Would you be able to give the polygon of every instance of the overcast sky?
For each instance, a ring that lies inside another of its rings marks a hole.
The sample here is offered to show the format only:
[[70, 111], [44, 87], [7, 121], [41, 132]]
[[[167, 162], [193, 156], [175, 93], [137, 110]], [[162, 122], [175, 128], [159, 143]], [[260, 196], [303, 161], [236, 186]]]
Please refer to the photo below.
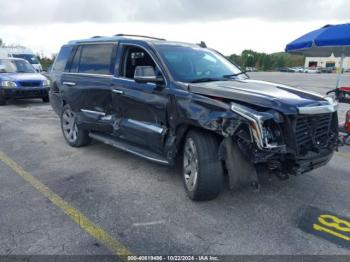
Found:
[[7, 44], [20, 44], [30, 47], [36, 52], [42, 52], [47, 55], [57, 52], [61, 45], [72, 39], [86, 38], [97, 35], [111, 35], [119, 33], [142, 34], [163, 37], [172, 40], [191, 42], [205, 41], [208, 46], [215, 48], [225, 54], [239, 53], [246, 48], [268, 53], [282, 51], [287, 43], [307, 32], [318, 28], [326, 24], [350, 22], [350, 0], [344, 0], [31, 0], [0, 0], [0, 36]]

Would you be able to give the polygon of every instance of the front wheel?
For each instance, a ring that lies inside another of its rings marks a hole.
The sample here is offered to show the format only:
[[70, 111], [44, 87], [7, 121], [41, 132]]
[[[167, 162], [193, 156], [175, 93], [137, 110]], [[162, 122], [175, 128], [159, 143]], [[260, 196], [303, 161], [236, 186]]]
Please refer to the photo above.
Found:
[[216, 198], [222, 190], [224, 178], [223, 177], [223, 168], [218, 156], [219, 142], [217, 138], [214, 134], [198, 131], [190, 131], [186, 138], [183, 154], [183, 179], [186, 192], [189, 197], [193, 200], [199, 201], [210, 200]]
[[70, 146], [75, 147], [81, 147], [87, 145], [91, 142], [91, 139], [87, 131], [80, 128], [78, 126], [76, 122], [76, 116], [69, 106], [70, 105], [65, 105], [62, 111], [61, 118], [61, 128], [65, 139]]

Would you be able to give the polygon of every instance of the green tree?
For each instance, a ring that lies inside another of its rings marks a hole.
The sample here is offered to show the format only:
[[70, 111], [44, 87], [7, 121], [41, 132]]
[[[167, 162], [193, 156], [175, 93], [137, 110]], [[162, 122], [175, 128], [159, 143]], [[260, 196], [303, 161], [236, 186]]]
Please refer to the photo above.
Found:
[[305, 57], [300, 55], [288, 54], [283, 52], [270, 54], [262, 53], [257, 52], [252, 50], [245, 50], [239, 55], [233, 54], [227, 57], [229, 60], [235, 63], [244, 68], [249, 67], [255, 67], [259, 70], [267, 71], [275, 69], [279, 67], [290, 67], [303, 66]]

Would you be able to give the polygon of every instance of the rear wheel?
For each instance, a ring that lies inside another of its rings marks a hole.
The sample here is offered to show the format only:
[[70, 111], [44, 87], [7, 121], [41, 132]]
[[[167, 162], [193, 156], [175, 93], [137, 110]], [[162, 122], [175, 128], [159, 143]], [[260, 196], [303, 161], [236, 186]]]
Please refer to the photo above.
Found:
[[78, 126], [76, 122], [76, 116], [75, 114], [68, 105], [65, 105], [62, 111], [61, 118], [61, 127], [64, 137], [68, 144], [72, 146], [73, 147], [81, 147], [87, 145], [91, 142], [91, 139], [87, 131], [80, 128]]
[[212, 134], [199, 131], [190, 131], [186, 138], [183, 154], [183, 182], [188, 196], [193, 200], [199, 201], [210, 200], [216, 198], [222, 190], [223, 184], [223, 168], [218, 156], [219, 142], [217, 138]]

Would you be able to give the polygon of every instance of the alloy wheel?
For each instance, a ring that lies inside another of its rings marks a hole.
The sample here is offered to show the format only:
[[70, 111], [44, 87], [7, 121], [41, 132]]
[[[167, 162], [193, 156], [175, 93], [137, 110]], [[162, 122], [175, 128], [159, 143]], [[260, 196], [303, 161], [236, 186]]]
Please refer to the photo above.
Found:
[[75, 115], [73, 111], [69, 109], [67, 109], [63, 112], [62, 119], [62, 127], [64, 135], [66, 138], [70, 143], [74, 143], [77, 139], [78, 135], [78, 128], [75, 119]]
[[189, 191], [193, 191], [196, 185], [198, 177], [199, 166], [198, 163], [198, 154], [196, 146], [192, 138], [188, 138], [186, 142], [184, 150], [183, 167], [184, 176], [185, 180], [185, 184], [187, 188]]

